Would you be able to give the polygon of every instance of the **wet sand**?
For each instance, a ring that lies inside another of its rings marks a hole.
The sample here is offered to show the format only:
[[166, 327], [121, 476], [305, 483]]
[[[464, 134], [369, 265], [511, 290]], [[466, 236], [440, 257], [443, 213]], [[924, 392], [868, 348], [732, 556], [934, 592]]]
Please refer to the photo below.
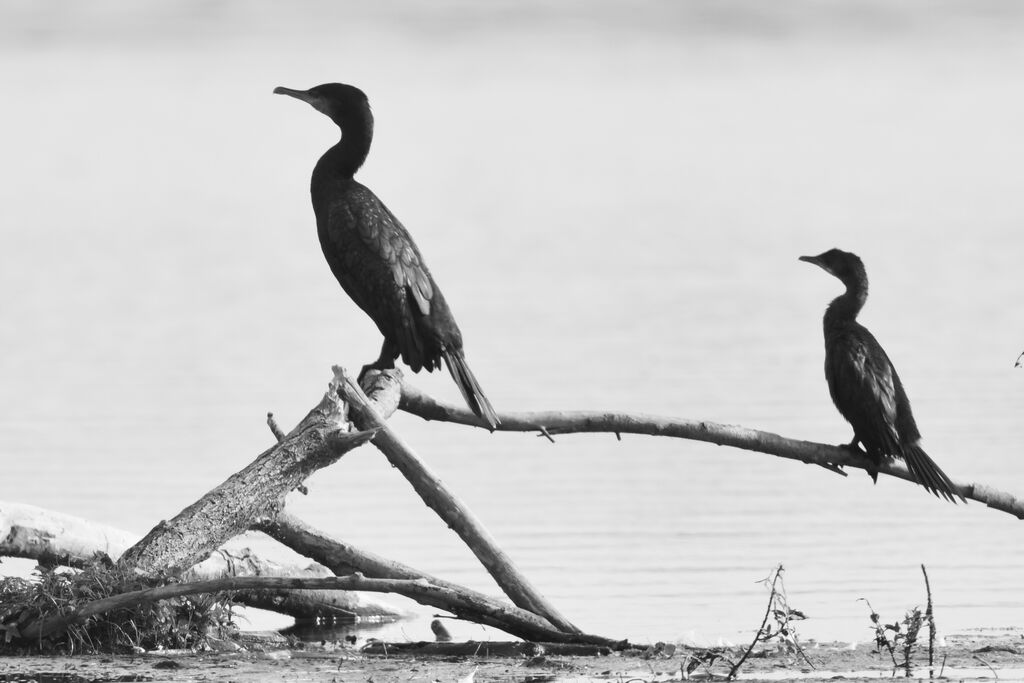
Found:
[[[149, 653], [132, 656], [58, 656], [0, 657], [0, 681], [24, 681], [78, 683], [101, 681], [196, 681], [217, 682], [240, 681], [371, 681], [378, 683], [393, 681], [666, 681], [683, 679], [682, 669], [701, 651], [683, 646], [652, 651], [632, 650], [605, 656], [571, 657], [540, 655], [517, 657], [485, 656], [486, 642], [476, 656], [369, 655], [334, 643], [307, 644], [295, 649], [278, 640], [250, 645], [246, 651], [206, 653]], [[858, 680], [892, 677], [892, 663], [887, 653], [875, 653], [871, 644], [819, 644], [812, 641], [803, 644], [816, 669], [772, 649], [756, 650], [743, 666], [741, 680]], [[985, 679], [1024, 680], [1024, 632], [949, 636], [936, 652], [934, 676], [957, 680]], [[699, 665], [688, 675], [693, 681], [727, 673], [729, 667], [720, 664], [709, 670]], [[915, 658], [914, 678], [928, 678], [926, 651]], [[895, 676], [903, 678], [902, 669]]]

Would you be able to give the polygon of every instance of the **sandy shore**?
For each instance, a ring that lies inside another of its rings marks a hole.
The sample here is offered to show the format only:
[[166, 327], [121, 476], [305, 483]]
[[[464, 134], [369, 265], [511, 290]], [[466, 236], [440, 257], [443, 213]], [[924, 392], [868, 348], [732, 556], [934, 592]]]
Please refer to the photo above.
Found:
[[[100, 681], [194, 681], [217, 682], [240, 681], [372, 681], [376, 683], [395, 681], [458, 682], [479, 681], [681, 681], [683, 669], [699, 651], [681, 646], [655, 652], [634, 650], [605, 656], [584, 657], [538, 655], [502, 658], [485, 655], [486, 643], [475, 656], [371, 655], [333, 643], [307, 644], [298, 649], [284, 647], [284, 642], [267, 641], [236, 652], [196, 653], [150, 653], [122, 657], [100, 656], [60, 656], [0, 657], [0, 681], [36, 681], [40, 683], [80, 683]], [[821, 644], [808, 642], [805, 648], [816, 669], [771, 650], [756, 651], [745, 663], [740, 677], [744, 680], [815, 680], [891, 678], [892, 664], [888, 656], [877, 654], [868, 643], [855, 648], [841, 643]], [[971, 634], [948, 637], [936, 656], [935, 675], [956, 680], [984, 679], [1024, 680], [1024, 633], [1003, 633], [996, 635]], [[699, 665], [688, 676], [696, 681], [727, 672], [728, 666], [718, 665], [709, 670]], [[918, 678], [928, 678], [927, 662], [919, 656], [913, 674]]]

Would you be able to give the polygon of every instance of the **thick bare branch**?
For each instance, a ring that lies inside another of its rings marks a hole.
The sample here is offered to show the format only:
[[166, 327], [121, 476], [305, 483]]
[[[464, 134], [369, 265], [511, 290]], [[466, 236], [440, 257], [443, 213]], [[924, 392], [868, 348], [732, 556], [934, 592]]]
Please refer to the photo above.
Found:
[[[247, 529], [254, 519], [272, 517], [283, 507], [285, 497], [315, 471], [335, 462], [346, 452], [373, 438], [373, 432], [350, 433], [345, 428], [345, 407], [337, 394], [337, 385], [333, 382], [319, 404], [281, 441], [263, 453], [253, 462], [168, 521], [162, 522], [120, 558], [120, 564], [149, 573], [158, 569], [180, 572], [202, 560], [223, 543]], [[386, 410], [397, 403], [398, 384], [386, 376], [381, 378], [382, 407]], [[395, 397], [387, 397], [388, 386]]]
[[[451, 601], [448, 594], [430, 594], [422, 596], [419, 602], [451, 612], [460, 618], [494, 627], [526, 640], [547, 641], [558, 638], [559, 630], [544, 618], [533, 613], [510, 605], [486, 595], [438, 578], [402, 564], [359, 549], [313, 528], [284, 511], [274, 520], [261, 524], [257, 528], [295, 551], [324, 565], [340, 575], [358, 572], [370, 578], [423, 581], [447, 590], [464, 598], [457, 603]], [[611, 642], [606, 639], [592, 641], [573, 638], [570, 642]], [[493, 618], [498, 612], [505, 616], [500, 619]]]
[[[751, 429], [740, 426], [651, 415], [594, 411], [551, 411], [541, 412], [501, 413], [497, 430], [535, 432], [547, 435], [588, 432], [625, 433], [672, 437], [707, 442], [828, 467], [832, 465], [868, 470], [871, 465], [868, 459], [842, 447], [787, 438], [773, 433]], [[463, 407], [438, 401], [407, 383], [402, 386], [401, 409], [427, 420], [437, 420], [477, 427], [482, 427], [475, 415]], [[955, 493], [1024, 520], [1024, 501], [1007, 492], [999, 491], [983, 484], [954, 482]], [[914, 480], [901, 461], [883, 462], [878, 469], [880, 473], [913, 482]]]
[[[290, 616], [300, 622], [329, 621], [349, 623], [362, 620], [393, 621], [409, 616], [408, 612], [380, 600], [368, 599], [363, 595], [349, 591], [333, 590], [315, 590], [269, 589], [241, 591], [234, 596], [234, 601], [249, 607], [261, 608]], [[208, 581], [231, 577], [255, 576], [301, 578], [321, 578], [335, 576], [334, 572], [321, 564], [314, 562], [306, 566], [282, 564], [260, 557], [247, 548], [232, 550], [222, 548], [183, 574], [182, 582]]]
[[491, 535], [472, 513], [417, 456], [385, 422], [358, 385], [341, 367], [335, 367], [335, 379], [343, 396], [349, 405], [351, 421], [360, 429], [377, 431], [373, 443], [405, 477], [428, 506], [465, 542], [502, 589], [517, 606], [544, 617], [558, 628], [568, 633], [579, 633], [578, 629], [556, 610], [528, 581], [515, 566], [511, 559], [497, 544]]
[[[30, 639], [41, 638], [66, 629], [69, 625], [82, 622], [90, 617], [112, 610], [155, 601], [203, 593], [230, 592], [249, 590], [348, 590], [397, 593], [418, 601], [427, 601], [429, 605], [442, 599], [457, 607], [467, 598], [447, 588], [436, 586], [425, 580], [416, 581], [367, 578], [357, 574], [350, 576], [307, 579], [272, 577], [240, 577], [186, 584], [172, 584], [154, 588], [126, 593], [92, 602], [68, 614], [51, 616], [28, 625], [20, 633], [21, 637]], [[589, 636], [551, 631], [552, 642], [591, 642], [611, 646], [615, 641]], [[515, 620], [513, 608], [493, 609], [491, 615], [496, 621]], [[489, 611], [490, 606], [480, 606]]]

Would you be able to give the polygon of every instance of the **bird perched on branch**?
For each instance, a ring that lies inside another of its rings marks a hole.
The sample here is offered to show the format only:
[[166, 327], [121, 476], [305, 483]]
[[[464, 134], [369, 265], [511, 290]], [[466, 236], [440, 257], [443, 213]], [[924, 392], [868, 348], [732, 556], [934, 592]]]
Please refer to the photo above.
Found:
[[840, 280], [846, 287], [845, 293], [833, 300], [826, 310], [823, 322], [826, 354], [825, 373], [832, 400], [839, 411], [854, 429], [854, 438], [847, 447], [859, 453], [858, 443], [863, 444], [866, 454], [876, 468], [868, 471], [877, 482], [878, 467], [884, 460], [898, 457], [903, 459], [915, 481], [932, 493], [955, 503], [955, 496], [966, 502], [948, 477], [920, 446], [921, 436], [912, 413], [910, 403], [896, 370], [882, 347], [872, 334], [856, 320], [867, 299], [868, 281], [864, 264], [855, 254], [832, 248], [817, 256], [801, 256], [800, 260], [816, 265]]
[[391, 369], [398, 355], [414, 371], [440, 369], [443, 360], [470, 409], [493, 430], [499, 422], [493, 407], [464, 359], [462, 335], [445, 299], [407, 230], [372, 191], [353, 178], [367, 157], [373, 137], [373, 118], [366, 94], [354, 86], [332, 83], [301, 91], [278, 86], [273, 92], [302, 100], [330, 118], [341, 130], [341, 140], [321, 156], [312, 173], [311, 193], [321, 247], [332, 272], [347, 294], [373, 320], [385, 339], [378, 360], [362, 369]]

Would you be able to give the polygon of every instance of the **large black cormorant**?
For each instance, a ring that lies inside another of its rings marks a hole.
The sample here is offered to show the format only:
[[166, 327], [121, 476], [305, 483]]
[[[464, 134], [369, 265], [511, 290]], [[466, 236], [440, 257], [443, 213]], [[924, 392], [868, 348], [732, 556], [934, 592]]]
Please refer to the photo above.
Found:
[[443, 360], [471, 410], [493, 429], [499, 422], [494, 410], [464, 358], [462, 335], [446, 302], [409, 233], [377, 196], [353, 177], [367, 157], [373, 137], [373, 118], [366, 94], [354, 86], [330, 82], [304, 91], [278, 87], [273, 92], [302, 100], [330, 118], [341, 130], [341, 140], [321, 156], [312, 173], [311, 192], [321, 248], [335, 277], [354, 302], [371, 317], [385, 339], [378, 360], [363, 369], [392, 369], [398, 355], [415, 372], [440, 368]]
[[[825, 373], [832, 400], [839, 411], [854, 429], [854, 437], [848, 448], [860, 452], [857, 443], [863, 444], [869, 459], [877, 466], [885, 459], [900, 457], [905, 461], [912, 477], [931, 493], [956, 503], [955, 496], [966, 502], [948, 477], [920, 446], [921, 436], [912, 413], [910, 403], [896, 370], [882, 347], [872, 334], [855, 319], [867, 300], [868, 281], [863, 261], [853, 253], [832, 249], [817, 256], [801, 256], [800, 260], [815, 264], [840, 280], [846, 287], [845, 293], [833, 300], [826, 310], [823, 322], [825, 342]], [[873, 480], [877, 480], [878, 471], [869, 470]]]

